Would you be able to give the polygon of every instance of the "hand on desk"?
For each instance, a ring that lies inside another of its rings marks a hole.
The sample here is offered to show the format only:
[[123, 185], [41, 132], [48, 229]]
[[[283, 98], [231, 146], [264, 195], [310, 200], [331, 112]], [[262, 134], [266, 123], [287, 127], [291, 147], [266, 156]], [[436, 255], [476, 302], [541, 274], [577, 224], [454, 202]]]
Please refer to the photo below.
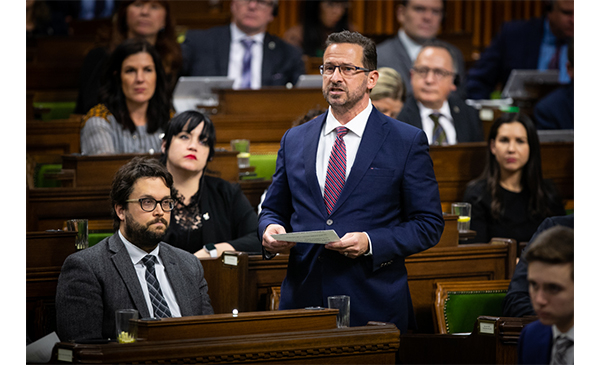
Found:
[[[223, 242], [215, 244], [215, 248], [217, 249], [217, 257], [221, 256], [223, 252], [228, 251], [236, 251], [230, 243], [226, 242]], [[194, 253], [194, 255], [198, 258], [209, 258], [211, 257], [209, 253], [203, 248]]]
[[287, 233], [284, 227], [280, 225], [275, 224], [271, 224], [265, 229], [262, 240], [262, 244], [268, 252], [273, 254], [282, 252], [295, 246], [297, 244], [294, 242], [278, 241], [271, 236], [277, 234], [283, 234]]
[[369, 248], [369, 241], [367, 235], [363, 232], [349, 232], [342, 237], [339, 242], [332, 242], [325, 245], [326, 249], [334, 250], [339, 252], [345, 256], [351, 258], [356, 258], [368, 252]]

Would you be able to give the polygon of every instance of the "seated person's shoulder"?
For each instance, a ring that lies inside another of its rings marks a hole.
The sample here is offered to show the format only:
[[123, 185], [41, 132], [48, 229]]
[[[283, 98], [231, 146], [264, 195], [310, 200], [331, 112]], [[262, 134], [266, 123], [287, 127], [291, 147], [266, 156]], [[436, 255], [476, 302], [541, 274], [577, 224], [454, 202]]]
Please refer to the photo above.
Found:
[[86, 114], [83, 118], [84, 123], [91, 118], [100, 118], [108, 120], [108, 117], [112, 115], [108, 108], [103, 104], [97, 104], [97, 105], [91, 108]]

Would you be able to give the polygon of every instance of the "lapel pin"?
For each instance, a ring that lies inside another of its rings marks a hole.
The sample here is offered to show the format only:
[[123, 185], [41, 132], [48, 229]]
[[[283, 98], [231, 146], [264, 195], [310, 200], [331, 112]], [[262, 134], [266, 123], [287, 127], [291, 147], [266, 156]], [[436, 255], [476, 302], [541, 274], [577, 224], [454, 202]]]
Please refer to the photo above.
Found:
[[272, 42], [269, 42], [268, 46], [270, 50], [274, 50], [276, 47], [276, 45], [274, 41], [270, 41]]
[[210, 217], [208, 212], [207, 212], [203, 214], [203, 219], [205, 220], [209, 220], [210, 218]]

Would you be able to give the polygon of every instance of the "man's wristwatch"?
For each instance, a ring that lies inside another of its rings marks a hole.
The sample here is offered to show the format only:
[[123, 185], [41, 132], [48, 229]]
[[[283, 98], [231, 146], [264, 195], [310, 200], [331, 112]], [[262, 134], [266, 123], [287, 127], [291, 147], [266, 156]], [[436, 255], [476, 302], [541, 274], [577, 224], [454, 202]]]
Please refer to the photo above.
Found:
[[214, 244], [210, 243], [204, 246], [205, 251], [210, 254], [211, 259], [212, 258], [214, 258], [218, 257], [218, 255], [217, 250]]

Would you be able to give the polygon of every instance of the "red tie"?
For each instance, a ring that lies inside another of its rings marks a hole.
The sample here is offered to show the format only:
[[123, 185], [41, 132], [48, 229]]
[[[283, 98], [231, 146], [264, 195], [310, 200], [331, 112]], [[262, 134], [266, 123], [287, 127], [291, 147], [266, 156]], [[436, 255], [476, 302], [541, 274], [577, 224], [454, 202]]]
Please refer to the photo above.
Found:
[[331, 213], [340, 195], [345, 183], [346, 169], [346, 146], [343, 137], [348, 133], [348, 129], [345, 127], [337, 127], [336, 130], [337, 135], [330, 157], [328, 164], [324, 192], [324, 201], [329, 215]]

